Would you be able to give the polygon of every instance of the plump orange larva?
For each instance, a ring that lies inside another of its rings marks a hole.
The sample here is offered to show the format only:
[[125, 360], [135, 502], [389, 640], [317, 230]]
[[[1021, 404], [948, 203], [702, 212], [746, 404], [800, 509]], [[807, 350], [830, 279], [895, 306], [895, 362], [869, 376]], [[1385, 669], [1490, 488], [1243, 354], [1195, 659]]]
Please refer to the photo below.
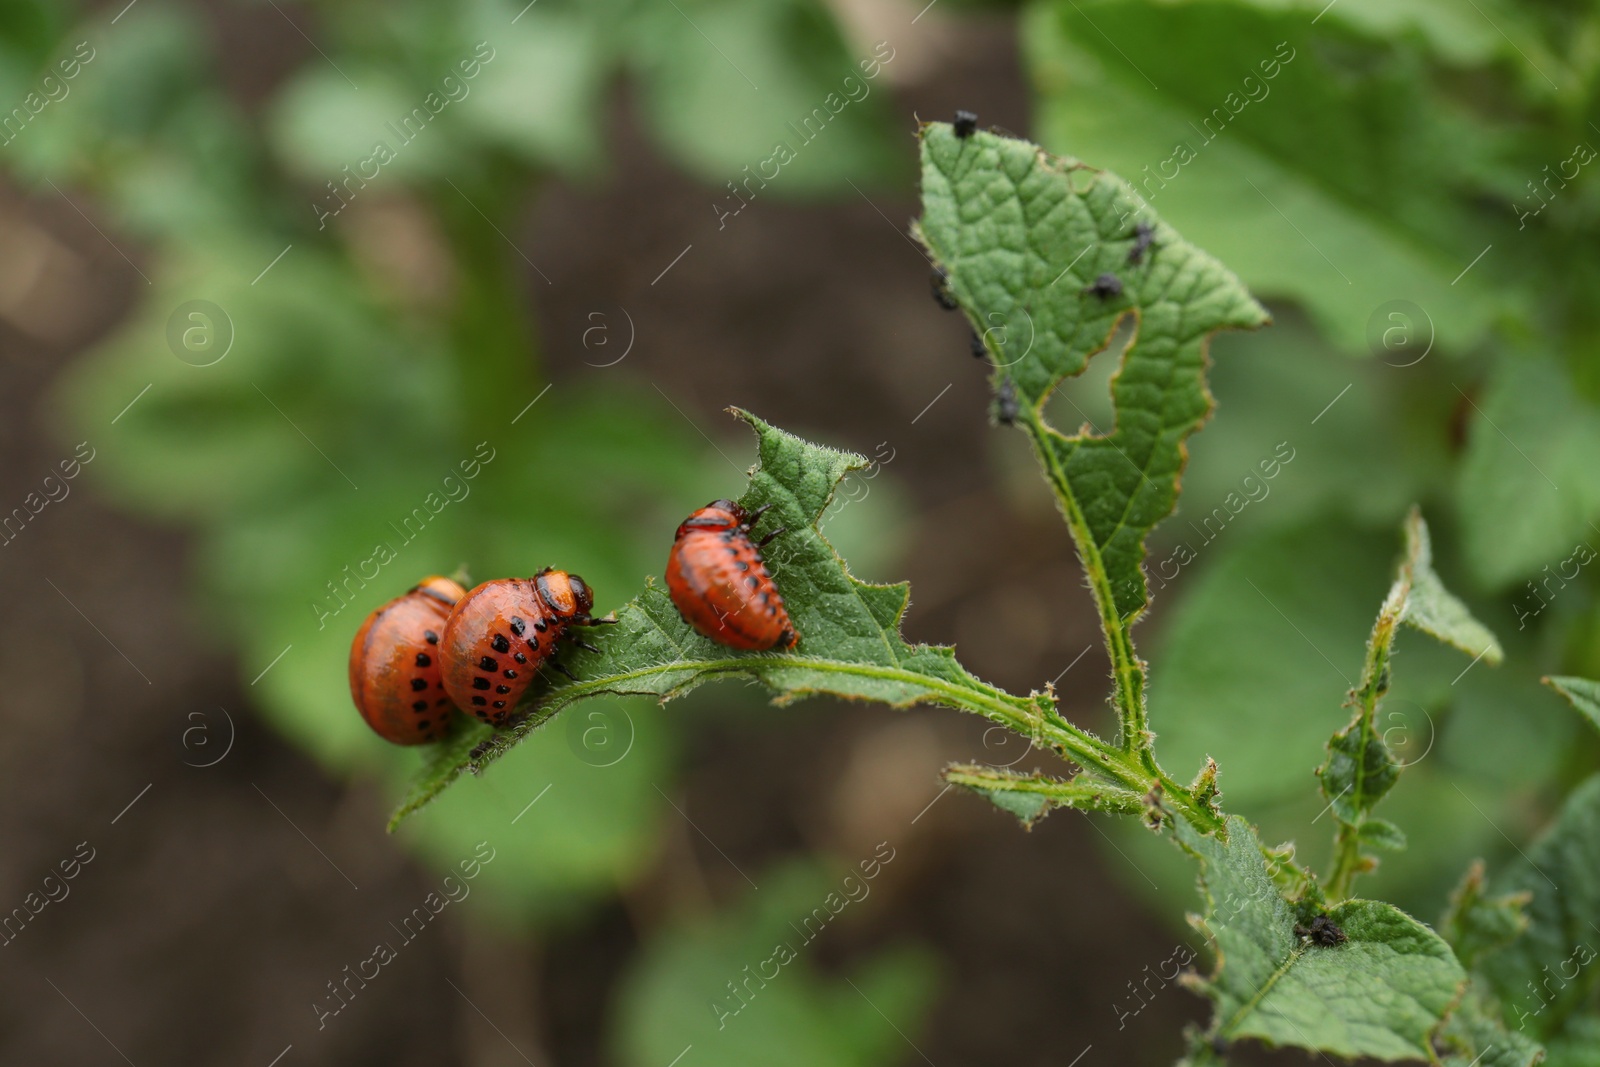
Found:
[[442, 686], [438, 646], [449, 611], [465, 593], [459, 584], [447, 578], [431, 575], [414, 588], [371, 613], [354, 636], [349, 659], [349, 680], [354, 704], [368, 725], [384, 739], [400, 745], [419, 745], [443, 737], [455, 708]]
[[770, 504], [749, 512], [733, 501], [717, 500], [695, 512], [679, 526], [666, 569], [666, 582], [670, 597], [686, 621], [699, 633], [733, 648], [752, 650], [793, 647], [800, 639], [758, 549], [785, 531], [775, 530], [758, 542], [753, 542], [749, 532]]
[[531, 578], [501, 579], [483, 583], [464, 596], [451, 612], [443, 633], [443, 681], [445, 691], [463, 711], [497, 727], [504, 724], [540, 668], [547, 663], [565, 671], [551, 656], [570, 625], [591, 625], [603, 621], [589, 618], [594, 595], [580, 577], [548, 568]]

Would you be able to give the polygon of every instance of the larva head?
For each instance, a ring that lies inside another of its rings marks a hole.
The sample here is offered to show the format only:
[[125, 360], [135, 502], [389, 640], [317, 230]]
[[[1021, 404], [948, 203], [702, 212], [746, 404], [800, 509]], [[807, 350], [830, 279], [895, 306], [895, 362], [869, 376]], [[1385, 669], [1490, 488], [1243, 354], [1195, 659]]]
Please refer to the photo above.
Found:
[[716, 532], [734, 529], [748, 520], [748, 513], [739, 505], [731, 500], [719, 499], [694, 512], [679, 527], [676, 534], [676, 539], [681, 539], [690, 533], [697, 530]]
[[535, 584], [541, 598], [553, 614], [562, 619], [587, 618], [593, 606], [593, 593], [581, 578], [563, 571], [546, 568], [535, 576]]

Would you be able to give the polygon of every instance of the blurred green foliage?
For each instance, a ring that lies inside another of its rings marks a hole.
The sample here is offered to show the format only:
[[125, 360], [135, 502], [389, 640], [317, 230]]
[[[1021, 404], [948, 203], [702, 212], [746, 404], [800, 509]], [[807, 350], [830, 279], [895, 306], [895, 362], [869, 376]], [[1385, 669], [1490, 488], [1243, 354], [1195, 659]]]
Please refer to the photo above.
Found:
[[[1385, 859], [1368, 891], [1431, 916], [1472, 855], [1509, 853], [1503, 832], [1524, 840], [1595, 761], [1596, 744], [1537, 682], [1542, 673], [1594, 674], [1600, 664], [1594, 575], [1570, 563], [1578, 545], [1599, 546], [1600, 334], [1591, 294], [1599, 271], [1600, 189], [1586, 163], [1600, 142], [1600, 11], [1568, 4], [1282, 3], [1259, 0], [1038, 0], [1024, 9], [1022, 37], [1043, 144], [1121, 173], [1166, 221], [1229, 264], [1257, 295], [1280, 301], [1273, 330], [1219, 339], [1211, 382], [1220, 414], [1194, 439], [1179, 513], [1154, 536], [1149, 560], [1160, 638], [1152, 653], [1151, 698], [1163, 749], [1179, 765], [1216, 757], [1226, 805], [1260, 824], [1265, 841], [1296, 840], [1314, 861], [1328, 820], [1305, 791], [1359, 667], [1359, 650], [1399, 545], [1392, 531], [1411, 500], [1420, 501], [1435, 531], [1441, 573], [1508, 645], [1505, 667], [1465, 666], [1421, 639], [1405, 638], [1387, 715], [1412, 769], [1385, 814], [1403, 826], [1451, 825], [1450, 835], [1411, 833], [1410, 851]], [[1130, 831], [1124, 843], [1147, 871], [1175, 864], [1166, 851]], [[1066, 396], [1087, 411], [1103, 410], [1103, 381], [1071, 382]], [[1267, 478], [1259, 466], [1282, 446], [1295, 456]]]
[[[775, 1067], [851, 1067], [907, 1061], [905, 1021], [921, 1015], [933, 990], [933, 971], [923, 954], [913, 951], [892, 952], [841, 973], [820, 974], [808, 945], [834, 922], [850, 921], [849, 909], [867, 909], [872, 884], [853, 871], [838, 878], [825, 866], [801, 863], [762, 874], [762, 887], [727, 914], [691, 918], [656, 941], [620, 995], [624, 1024], [617, 1036], [618, 1060], [629, 1067], [656, 1067], [695, 1046], [697, 1061], [713, 1067], [743, 1067], [754, 1062]], [[715, 1002], [706, 1004], [703, 990], [715, 990]]]

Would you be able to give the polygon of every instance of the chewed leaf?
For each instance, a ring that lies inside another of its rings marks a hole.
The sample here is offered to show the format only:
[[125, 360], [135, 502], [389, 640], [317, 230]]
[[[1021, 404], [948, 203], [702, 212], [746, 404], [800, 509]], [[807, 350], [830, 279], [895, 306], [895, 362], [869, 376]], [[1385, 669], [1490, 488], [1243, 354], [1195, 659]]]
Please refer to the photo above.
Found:
[[1390, 905], [1369, 900], [1348, 900], [1327, 912], [1323, 941], [1310, 932], [1316, 919], [1283, 899], [1269, 872], [1255, 831], [1242, 818], [1229, 818], [1226, 841], [1196, 832], [1182, 821], [1175, 824], [1178, 841], [1201, 862], [1200, 886], [1208, 908], [1201, 927], [1212, 937], [1218, 961], [1213, 974], [1195, 984], [1215, 1005], [1210, 1037], [1228, 1042], [1245, 1037], [1352, 1057], [1367, 1056], [1384, 1060], [1431, 1059], [1431, 1040], [1462, 989], [1467, 976], [1445, 942], [1423, 924]]
[[1328, 759], [1319, 771], [1322, 791], [1339, 823], [1340, 864], [1330, 884], [1343, 892], [1361, 865], [1360, 847], [1363, 843], [1386, 848], [1404, 847], [1398, 828], [1368, 829], [1369, 812], [1396, 784], [1402, 768], [1376, 726], [1377, 707], [1388, 690], [1395, 638], [1402, 622], [1475, 657], [1497, 665], [1504, 657], [1495, 636], [1472, 616], [1464, 604], [1446, 589], [1433, 569], [1429, 533], [1419, 509], [1413, 508], [1404, 525], [1405, 549], [1394, 581], [1380, 609], [1369, 638], [1361, 684], [1351, 695], [1355, 710], [1350, 723], [1328, 741]]
[[1139, 613], [1148, 599], [1141, 565], [1145, 535], [1174, 508], [1185, 452], [1184, 439], [1204, 422], [1212, 406], [1205, 382], [1206, 343], [1218, 329], [1260, 327], [1269, 317], [1232, 273], [1157, 219], [1139, 213], [1138, 201], [1123, 180], [1077, 161], [1052, 156], [1030, 143], [981, 131], [960, 138], [947, 123], [929, 123], [922, 128], [923, 208], [917, 233], [947, 277], [946, 284], [995, 359], [995, 386], [1014, 388], [1030, 424], [1042, 427], [1041, 407], [1059, 381], [1083, 372], [1091, 356], [1107, 347], [1121, 320], [1132, 314], [1138, 326], [1113, 385], [1116, 426], [1106, 435], [1089, 429], [1072, 437], [1046, 427], [1037, 441], [1066, 509], [1080, 513], [1093, 542], [1086, 567], [1103, 572], [1120, 620]]
[[1138, 794], [1098, 780], [1093, 776], [1081, 773], [1070, 780], [1039, 774], [1020, 774], [1006, 769], [972, 765], [953, 765], [944, 772], [946, 782], [963, 787], [986, 798], [997, 807], [1013, 815], [1028, 829], [1055, 808], [1069, 806], [1084, 810], [1137, 815], [1145, 810], [1146, 801]]
[[[765, 684], [780, 703], [819, 693], [901, 707], [929, 701], [975, 711], [1031, 736], [1047, 721], [1068, 748], [1081, 739], [1084, 755], [1100, 743], [1058, 718], [1049, 695], [1013, 696], [980, 681], [959, 665], [950, 647], [907, 644], [899, 635], [899, 622], [909, 600], [909, 586], [872, 584], [855, 579], [816, 526], [845, 473], [867, 465], [863, 458], [806, 442], [743, 412], [735, 412], [758, 433], [760, 459], [741, 502], [747, 509], [772, 504], [762, 527], [788, 529], [764, 554], [801, 640], [789, 651], [742, 652], [699, 635], [681, 616], [665, 591], [651, 581], [639, 596], [615, 611], [616, 624], [592, 628], [583, 637], [599, 651], [564, 650], [561, 658], [579, 680], [543, 679], [533, 687], [523, 709], [531, 713], [520, 726], [495, 735], [485, 726], [466, 726], [440, 744], [390, 822], [391, 827], [430, 801], [465, 770], [481, 770], [568, 704], [601, 694], [650, 695], [666, 701], [718, 678], [741, 677]], [[474, 748], [491, 741], [476, 757]]]

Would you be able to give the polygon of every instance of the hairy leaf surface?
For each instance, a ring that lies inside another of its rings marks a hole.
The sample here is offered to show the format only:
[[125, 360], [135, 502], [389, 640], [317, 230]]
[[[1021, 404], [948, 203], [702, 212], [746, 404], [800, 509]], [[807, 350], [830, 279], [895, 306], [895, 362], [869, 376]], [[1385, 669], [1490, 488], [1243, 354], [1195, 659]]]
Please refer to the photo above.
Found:
[[1326, 913], [1347, 938], [1342, 944], [1324, 946], [1295, 932], [1312, 917], [1282, 898], [1268, 870], [1257, 834], [1242, 818], [1231, 817], [1225, 842], [1176, 823], [1177, 840], [1201, 862], [1200, 884], [1207, 911], [1199, 926], [1213, 940], [1218, 962], [1212, 975], [1195, 983], [1216, 1007], [1210, 1035], [1229, 1041], [1250, 1036], [1270, 1043], [1387, 1060], [1428, 1059], [1431, 1039], [1460, 992], [1466, 975], [1447, 944], [1425, 925], [1386, 903], [1349, 899]]
[[[1212, 406], [1205, 383], [1206, 343], [1218, 329], [1260, 327], [1269, 317], [1232, 273], [1159, 220], [1143, 213], [1125, 181], [1072, 159], [1054, 157], [1028, 142], [981, 131], [959, 138], [947, 123], [929, 123], [922, 130], [923, 208], [917, 234], [948, 277], [947, 286], [993, 354], [997, 389], [1009, 383], [1036, 423], [1045, 400], [1062, 379], [1082, 373], [1090, 357], [1107, 347], [1121, 319], [1134, 314], [1138, 329], [1113, 384], [1116, 426], [1108, 435], [1087, 430], [1071, 436], [1047, 427], [1036, 439], [1068, 514], [1078, 513], [1092, 538], [1085, 566], [1108, 582], [1118, 618], [1129, 619], [1144, 608], [1147, 596], [1141, 565], [1147, 531], [1172, 512], [1186, 455], [1184, 439], [1202, 425]], [[1088, 290], [1096, 278], [1114, 274], [1121, 291], [1103, 296]], [[1152, 243], [1132, 262], [1141, 221], [1151, 228]]]

